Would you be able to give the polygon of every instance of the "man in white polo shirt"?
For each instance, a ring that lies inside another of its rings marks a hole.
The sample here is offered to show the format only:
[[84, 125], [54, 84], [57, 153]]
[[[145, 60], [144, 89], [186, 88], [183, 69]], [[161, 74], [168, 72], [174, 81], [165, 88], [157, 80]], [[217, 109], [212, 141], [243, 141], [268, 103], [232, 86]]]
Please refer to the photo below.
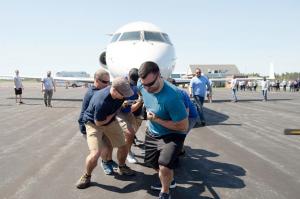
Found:
[[[16, 104], [23, 104], [22, 97], [22, 90], [24, 89], [21, 78], [19, 76], [19, 70], [15, 70], [16, 77], [15, 75], [14, 80], [14, 85]], [[19, 94], [19, 103], [18, 101], [18, 97], [17, 97]]]

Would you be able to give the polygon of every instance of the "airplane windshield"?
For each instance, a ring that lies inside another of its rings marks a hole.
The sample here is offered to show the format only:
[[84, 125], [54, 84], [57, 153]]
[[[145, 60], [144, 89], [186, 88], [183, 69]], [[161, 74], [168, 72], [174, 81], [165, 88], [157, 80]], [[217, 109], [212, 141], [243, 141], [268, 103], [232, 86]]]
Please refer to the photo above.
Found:
[[132, 32], [124, 32], [119, 40], [120, 41], [136, 40], [140, 40], [141, 36], [140, 37], [140, 33], [139, 31], [136, 31]]
[[162, 36], [159, 32], [154, 32], [144, 31], [144, 39], [147, 41], [152, 41], [165, 42], [164, 38]]
[[164, 37], [165, 41], [171, 45], [172, 45], [171, 41], [170, 41], [169, 37], [166, 33], [162, 33], [163, 37]]
[[121, 34], [122, 33], [116, 33], [118, 34], [114, 34], [111, 40], [111, 43], [116, 42], [119, 37]]

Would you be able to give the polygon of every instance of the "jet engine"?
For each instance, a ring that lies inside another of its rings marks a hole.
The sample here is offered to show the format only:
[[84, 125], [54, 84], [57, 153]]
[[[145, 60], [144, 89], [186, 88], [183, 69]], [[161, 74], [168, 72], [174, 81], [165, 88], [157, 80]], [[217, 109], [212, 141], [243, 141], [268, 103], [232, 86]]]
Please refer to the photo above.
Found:
[[100, 64], [102, 67], [107, 69], [106, 55], [106, 51], [105, 51], [101, 53], [99, 59]]

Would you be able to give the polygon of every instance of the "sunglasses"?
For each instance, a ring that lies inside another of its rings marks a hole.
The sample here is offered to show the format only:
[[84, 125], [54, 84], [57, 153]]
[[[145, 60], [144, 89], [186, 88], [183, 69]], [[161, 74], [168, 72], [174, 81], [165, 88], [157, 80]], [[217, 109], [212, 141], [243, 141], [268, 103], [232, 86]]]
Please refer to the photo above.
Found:
[[157, 75], [153, 81], [151, 82], [146, 84], [142, 83], [143, 86], [145, 87], [149, 87], [153, 86], [157, 79], [159, 75], [158, 73]]
[[98, 79], [99, 81], [105, 84], [111, 83], [109, 82], [111, 81], [107, 81], [99, 79]]

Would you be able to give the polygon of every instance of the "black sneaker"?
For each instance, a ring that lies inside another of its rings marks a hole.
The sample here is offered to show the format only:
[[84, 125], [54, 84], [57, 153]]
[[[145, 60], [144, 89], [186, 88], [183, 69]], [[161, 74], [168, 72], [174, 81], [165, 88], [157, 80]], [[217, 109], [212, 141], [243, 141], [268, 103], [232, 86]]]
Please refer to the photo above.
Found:
[[162, 191], [159, 195], [159, 198], [157, 199], [171, 199], [171, 197], [169, 193], [162, 193]]
[[183, 149], [182, 149], [179, 154], [179, 156], [184, 156], [186, 153], [187, 152]]
[[[154, 190], [159, 190], [160, 191], [162, 187], [161, 183], [159, 181], [159, 183], [155, 185], [151, 185], [151, 189]], [[173, 179], [171, 183], [169, 188], [172, 189], [174, 189], [176, 186], [176, 181]]]

